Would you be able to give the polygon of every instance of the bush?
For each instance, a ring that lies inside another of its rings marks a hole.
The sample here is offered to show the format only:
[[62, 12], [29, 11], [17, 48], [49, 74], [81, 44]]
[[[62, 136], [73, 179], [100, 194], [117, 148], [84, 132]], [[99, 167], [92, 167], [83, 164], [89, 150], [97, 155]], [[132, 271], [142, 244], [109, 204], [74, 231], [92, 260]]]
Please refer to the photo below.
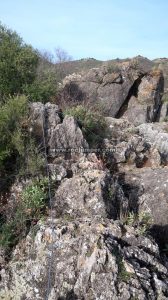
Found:
[[129, 213], [125, 215], [125, 221], [123, 217], [122, 220], [125, 225], [134, 226], [136, 229], [137, 233], [142, 235], [147, 233], [151, 227], [151, 226], [153, 223], [153, 222], [152, 218], [150, 214], [146, 212], [142, 212], [138, 214], [133, 212], [129, 212]]
[[18, 154], [23, 154], [23, 150], [24, 148], [22, 135], [21, 128], [21, 123], [26, 116], [27, 114], [27, 99], [24, 95], [19, 97], [9, 98], [5, 103], [0, 105], [0, 138], [1, 142], [0, 147], [0, 169], [3, 165], [5, 160], [10, 156], [18, 152]]
[[48, 179], [45, 177], [38, 181], [36, 180], [30, 184], [23, 190], [20, 198], [17, 205], [15, 208], [12, 218], [8, 221], [2, 223], [0, 229], [0, 244], [5, 250], [8, 256], [13, 247], [23, 238], [24, 238], [32, 226], [36, 224], [43, 214], [45, 214], [45, 210], [48, 192]]
[[35, 141], [32, 137], [28, 129], [28, 102], [26, 96], [19, 96], [7, 99], [5, 103], [0, 105], [0, 141], [1, 139], [0, 148], [0, 176], [3, 177], [3, 181], [7, 180], [4, 186], [8, 187], [10, 184], [10, 177], [13, 178], [18, 175], [23, 176], [37, 176], [39, 172], [41, 173], [44, 167], [44, 158], [43, 154], [41, 154]]
[[24, 84], [31, 84], [34, 80], [36, 75], [36, 71], [39, 59], [38, 54], [30, 45], [25, 44], [19, 35], [15, 32], [0, 24], [0, 58], [1, 56], [0, 65], [0, 95], [1, 101], [5, 99], [11, 95], [22, 93], [24, 88]]
[[41, 210], [43, 209], [46, 203], [47, 194], [46, 189], [46, 185], [45, 183], [40, 181], [36, 181], [24, 189], [22, 194], [22, 198], [24, 207], [29, 215], [33, 217], [39, 218]]
[[54, 71], [51, 67], [47, 69], [43, 69], [38, 72], [37, 71], [36, 77], [34, 81], [31, 85], [28, 84], [24, 86], [24, 91], [30, 101], [35, 101], [33, 102], [39, 101], [43, 103], [45, 103], [52, 100], [53, 97], [56, 96], [57, 92], [58, 80], [56, 71]]
[[90, 146], [98, 146], [98, 145], [105, 137], [107, 126], [106, 122], [104, 117], [97, 112], [95, 111], [89, 110], [88, 108], [81, 105], [79, 105], [65, 110], [65, 114], [72, 116], [76, 119], [83, 132], [84, 135]]

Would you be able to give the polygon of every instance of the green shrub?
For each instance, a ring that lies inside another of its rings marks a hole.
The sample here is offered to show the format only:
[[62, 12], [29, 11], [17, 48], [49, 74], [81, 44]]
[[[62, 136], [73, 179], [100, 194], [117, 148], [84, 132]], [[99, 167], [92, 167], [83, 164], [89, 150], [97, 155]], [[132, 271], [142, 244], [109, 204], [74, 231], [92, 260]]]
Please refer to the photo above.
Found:
[[[31, 175], [35, 176], [37, 173], [41, 172], [44, 165], [44, 156], [41, 154], [35, 141], [31, 136], [28, 130], [28, 101], [26, 96], [18, 96], [9, 98], [5, 103], [0, 105], [0, 138], [1, 142], [0, 147], [0, 171], [5, 170], [6, 162], [7, 164], [12, 156], [13, 164], [18, 174], [23, 175]], [[12, 160], [11, 163], [11, 172], [15, 172], [12, 169]]]
[[120, 73], [121, 72], [121, 68], [120, 68], [119, 64], [115, 63], [110, 63], [109, 65], [108, 63], [107, 69], [108, 73]]
[[6, 250], [6, 254], [10, 254], [11, 249], [23, 238], [24, 238], [32, 226], [34, 226], [40, 218], [44, 215], [46, 211], [45, 209], [47, 205], [48, 193], [48, 180], [45, 176], [42, 179], [34, 181], [23, 189], [21, 196], [14, 210], [13, 215], [10, 220], [2, 223], [0, 229], [0, 245]]
[[122, 220], [125, 225], [134, 226], [135, 226], [137, 233], [138, 233], [142, 235], [146, 234], [150, 228], [153, 222], [152, 218], [150, 214], [146, 212], [142, 212], [138, 214], [133, 212], [130, 212], [124, 216], [122, 216]]
[[76, 119], [79, 125], [80, 125], [84, 135], [90, 146], [96, 146], [104, 139], [106, 132], [107, 127], [106, 122], [103, 116], [99, 114], [99, 113], [81, 105], [79, 105], [65, 110], [65, 114], [72, 116]]
[[23, 86], [26, 84], [31, 84], [34, 80], [36, 75], [36, 71], [38, 63], [38, 58], [39, 60], [38, 54], [30, 45], [26, 45], [18, 34], [0, 23], [0, 59], [0, 97], [2, 101], [11, 95], [17, 94], [23, 92]]
[[33, 183], [24, 189], [22, 194], [23, 204], [25, 208], [30, 215], [34, 217], [39, 217], [41, 211], [45, 206], [46, 202], [47, 194], [45, 190], [45, 186], [39, 182], [35, 182], [37, 183]]
[[9, 98], [5, 103], [0, 105], [0, 141], [1, 139], [0, 148], [0, 169], [3, 164], [6, 158], [17, 152], [21, 154], [22, 153], [23, 155], [23, 150], [24, 148], [22, 135], [21, 130], [21, 123], [25, 117], [27, 113], [27, 98], [24, 96], [18, 96], [13, 98]]
[[48, 68], [49, 69], [45, 69], [45, 68], [37, 72], [36, 77], [34, 81], [31, 85], [29, 84], [25, 85], [24, 87], [24, 91], [30, 101], [35, 101], [33, 102], [39, 101], [43, 103], [45, 103], [53, 100], [51, 99], [56, 96], [57, 92], [58, 80], [57, 74], [52, 67]]

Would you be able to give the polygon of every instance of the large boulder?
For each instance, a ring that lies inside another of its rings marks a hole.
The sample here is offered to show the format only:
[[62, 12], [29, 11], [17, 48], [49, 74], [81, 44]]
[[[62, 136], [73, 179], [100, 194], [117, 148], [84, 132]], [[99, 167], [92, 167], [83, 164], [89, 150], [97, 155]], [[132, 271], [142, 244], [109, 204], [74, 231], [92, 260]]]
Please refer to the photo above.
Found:
[[162, 104], [161, 99], [164, 87], [164, 80], [162, 72], [160, 70], [156, 71], [151, 71], [153, 66], [151, 62], [140, 57], [134, 59], [126, 62], [120, 62], [113, 67], [107, 66], [103, 66], [99, 68], [94, 68], [88, 71], [84, 71], [79, 74], [72, 74], [66, 77], [63, 81], [61, 96], [62, 101], [81, 102], [88, 102], [92, 105], [100, 106], [103, 112], [106, 116], [119, 117], [126, 115], [129, 120], [137, 125], [146, 122], [152, 122], [158, 119]]
[[149, 72], [145, 75], [144, 75], [139, 84], [138, 88], [137, 93], [130, 97], [127, 108], [123, 115], [127, 116], [129, 120], [130, 121], [137, 125], [140, 124], [147, 122], [154, 122], [158, 120], [159, 121], [162, 104], [161, 100], [164, 89], [164, 81], [162, 73], [159, 69], [158, 71], [153, 71]]

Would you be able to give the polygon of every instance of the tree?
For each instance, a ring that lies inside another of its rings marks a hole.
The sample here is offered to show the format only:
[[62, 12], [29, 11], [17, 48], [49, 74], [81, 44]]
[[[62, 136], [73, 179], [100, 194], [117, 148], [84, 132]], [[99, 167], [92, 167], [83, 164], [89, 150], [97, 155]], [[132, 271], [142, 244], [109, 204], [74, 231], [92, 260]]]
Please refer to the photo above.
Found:
[[38, 63], [39, 58], [37, 52], [29, 45], [25, 44], [20, 36], [14, 31], [1, 24], [0, 25], [0, 96], [1, 100], [3, 100], [10, 95], [18, 94], [23, 92], [25, 84], [30, 84], [34, 81], [36, 74], [36, 70]]
[[56, 63], [62, 63], [67, 62], [72, 60], [72, 56], [69, 55], [66, 51], [59, 47], [55, 49]]

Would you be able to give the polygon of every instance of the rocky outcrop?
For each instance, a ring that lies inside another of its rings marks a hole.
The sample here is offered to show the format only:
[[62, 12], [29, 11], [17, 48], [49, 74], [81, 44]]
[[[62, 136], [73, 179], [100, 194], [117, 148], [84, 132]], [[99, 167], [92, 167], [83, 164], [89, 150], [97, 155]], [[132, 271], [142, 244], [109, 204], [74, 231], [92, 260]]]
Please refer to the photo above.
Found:
[[143, 124], [138, 127], [140, 135], [141, 135], [144, 137], [145, 141], [147, 141], [151, 144], [155, 146], [158, 150], [161, 156], [162, 161], [167, 164], [168, 158], [168, 126], [166, 122], [164, 123], [147, 124]]
[[88, 102], [92, 105], [100, 106], [106, 116], [119, 117], [126, 115], [129, 120], [137, 125], [146, 122], [152, 122], [158, 120], [162, 104], [161, 99], [164, 87], [164, 81], [162, 72], [159, 70], [155, 71], [151, 71], [152, 65], [151, 63], [138, 57], [130, 61], [119, 63], [112, 67], [108, 66], [99, 68], [95, 68], [79, 74], [72, 74], [66, 77], [63, 82], [63, 90], [61, 94], [62, 101], [68, 101], [79, 102], [83, 101]]
[[52, 104], [48, 103], [44, 105], [41, 103], [33, 103], [30, 107], [30, 129], [38, 141], [39, 139], [43, 145], [43, 138], [45, 137], [46, 141], [47, 151], [48, 155], [52, 158], [62, 155], [64, 157], [68, 155], [71, 156], [72, 153], [73, 157], [75, 153], [79, 154], [83, 152], [88, 149], [88, 144], [84, 138], [81, 130], [77, 124], [73, 117], [66, 116], [63, 120], [62, 114], [60, 110], [57, 105]]
[[138, 214], [145, 213], [150, 215], [152, 223], [155, 229], [155, 237], [159, 239], [163, 243], [168, 243], [168, 182], [168, 168], [166, 167], [164, 168], [157, 168], [153, 169], [149, 168], [144, 168], [140, 172], [136, 170], [135, 171], [127, 172], [124, 177], [121, 177], [120, 183], [122, 187], [125, 192], [125, 194], [129, 195], [129, 206], [131, 210], [138, 213]]
[[[166, 264], [166, 258], [162, 261], [160, 257], [158, 246], [152, 239], [137, 234], [132, 227], [128, 226], [122, 227], [118, 221], [114, 222], [104, 218], [92, 218], [79, 219], [77, 218], [69, 220], [65, 219], [54, 219], [54, 227], [52, 231], [49, 220], [46, 220], [45, 224], [39, 223], [37, 226], [37, 233], [34, 237], [32, 232], [29, 234], [23, 244], [18, 245], [8, 266], [8, 270], [2, 269], [1, 274], [2, 278], [0, 296], [1, 299], [45, 299], [47, 294], [48, 278], [49, 280], [48, 266], [50, 263], [51, 269], [51, 274], [49, 284], [49, 300], [62, 299], [100, 299], [104, 300], [109, 299], [140, 299], [144, 300], [149, 299], [168, 299], [168, 280]], [[53, 249], [50, 247], [53, 242]]]
[[133, 122], [136, 125], [147, 122], [154, 122], [160, 119], [160, 113], [162, 105], [161, 99], [164, 89], [164, 80], [162, 75], [160, 71], [152, 71], [143, 76], [137, 90], [137, 94], [130, 97], [127, 108], [123, 114], [124, 115], [128, 117], [129, 121]]
[[[82, 74], [76, 74], [65, 78], [64, 83], [63, 96], [74, 101], [88, 101], [92, 104], [101, 104], [105, 114], [108, 130], [108, 134], [105, 138], [101, 137], [101, 142], [98, 149], [93, 153], [84, 137], [81, 129], [73, 117], [64, 116], [57, 105], [51, 104], [31, 103], [30, 108], [30, 130], [43, 150], [45, 139], [48, 158], [48, 168], [52, 184], [52, 190], [50, 203], [45, 212], [45, 216], [39, 221], [34, 219], [32, 225], [28, 232], [13, 250], [7, 263], [4, 250], [0, 249], [1, 278], [0, 285], [0, 299], [4, 300], [35, 299], [64, 300], [64, 299], [93, 300], [102, 299], [123, 300], [164, 300], [168, 299], [168, 262], [166, 245], [168, 241], [168, 178], [168, 142], [167, 123], [145, 123], [156, 121], [159, 117], [163, 84], [163, 78], [160, 72], [151, 71], [151, 64], [138, 57], [138, 65], [136, 60], [124, 62], [112, 69], [105, 67], [93, 69]], [[31, 178], [18, 182], [10, 189], [8, 202], [10, 202], [7, 221], [14, 212], [14, 208], [11, 204], [16, 202], [23, 188]]]

